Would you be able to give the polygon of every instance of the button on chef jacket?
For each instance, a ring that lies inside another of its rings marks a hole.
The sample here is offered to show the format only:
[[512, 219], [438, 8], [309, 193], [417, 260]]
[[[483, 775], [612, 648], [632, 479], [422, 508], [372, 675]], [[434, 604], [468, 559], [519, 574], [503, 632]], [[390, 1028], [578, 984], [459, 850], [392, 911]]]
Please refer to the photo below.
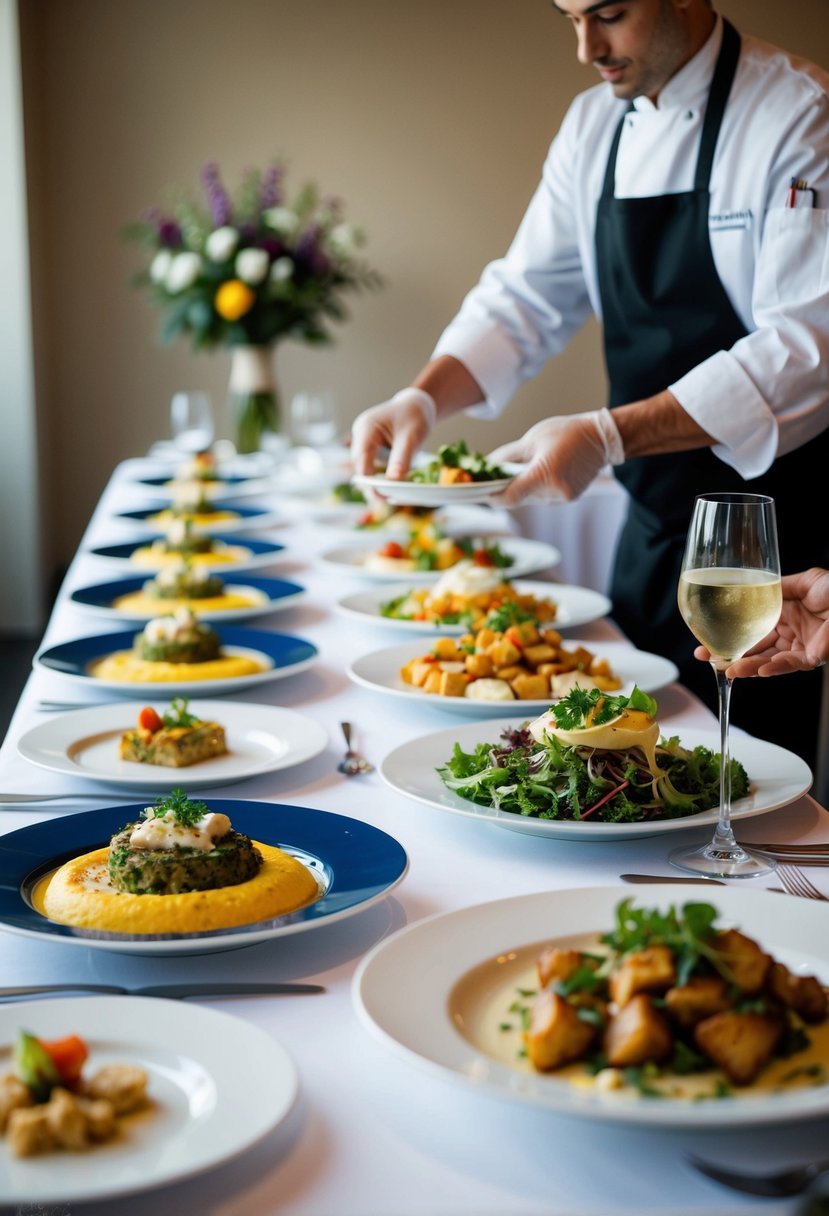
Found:
[[[761, 475], [775, 459], [816, 436], [829, 422], [829, 72], [744, 34], [742, 52], [721, 128], [711, 173], [709, 229], [712, 255], [720, 280], [747, 333], [730, 349], [713, 354], [668, 387], [691, 417], [717, 441], [711, 451], [747, 479]], [[466, 412], [477, 417], [496, 417], [524, 381], [538, 374], [548, 359], [560, 352], [591, 313], [602, 318], [594, 240], [596, 210], [614, 132], [629, 103], [615, 97], [609, 84], [601, 84], [575, 98], [548, 153], [540, 182], [507, 254], [488, 265], [439, 340], [432, 357], [451, 354], [464, 363], [485, 392], [486, 401]], [[691, 190], [708, 91], [723, 37], [720, 17], [706, 45], [663, 87], [656, 105], [640, 96], [625, 118], [616, 160], [615, 197], [643, 197]], [[795, 208], [787, 206], [792, 177], [805, 180], [816, 196], [800, 192]]]

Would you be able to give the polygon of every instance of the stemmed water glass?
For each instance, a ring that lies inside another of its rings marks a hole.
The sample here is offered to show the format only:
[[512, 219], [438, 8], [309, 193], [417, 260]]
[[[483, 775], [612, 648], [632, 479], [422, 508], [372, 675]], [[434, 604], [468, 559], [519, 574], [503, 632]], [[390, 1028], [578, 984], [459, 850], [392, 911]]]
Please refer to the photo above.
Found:
[[199, 390], [175, 392], [171, 401], [170, 414], [172, 435], [176, 446], [186, 452], [195, 454], [209, 449], [214, 439], [215, 427], [211, 398], [207, 392]]
[[687, 537], [678, 589], [678, 603], [681, 614], [694, 636], [709, 650], [718, 689], [721, 763], [719, 816], [712, 840], [704, 846], [674, 850], [669, 859], [678, 868], [705, 875], [737, 878], [752, 877], [772, 871], [776, 864], [766, 857], [751, 853], [736, 841], [731, 824], [731, 774], [729, 736], [731, 681], [724, 673], [729, 664], [763, 639], [778, 622], [782, 604], [781, 577], [774, 500], [766, 495], [742, 493], [710, 493], [697, 496]]

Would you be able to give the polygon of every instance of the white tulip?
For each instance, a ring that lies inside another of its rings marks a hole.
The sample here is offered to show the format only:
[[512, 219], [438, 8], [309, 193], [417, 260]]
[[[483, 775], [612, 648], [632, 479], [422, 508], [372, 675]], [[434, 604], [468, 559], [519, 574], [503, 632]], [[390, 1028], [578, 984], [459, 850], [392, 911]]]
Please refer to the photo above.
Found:
[[165, 281], [166, 289], [172, 294], [176, 294], [188, 288], [194, 283], [201, 273], [202, 263], [201, 257], [196, 252], [183, 252], [174, 256], [170, 265]]
[[169, 271], [172, 260], [172, 255], [169, 249], [163, 249], [158, 251], [152, 260], [149, 269], [149, 274], [150, 278], [153, 283], [160, 283], [164, 281]]
[[270, 270], [270, 279], [274, 282], [282, 282], [286, 281], [292, 277], [294, 265], [292, 258], [283, 256], [276, 259], [273, 263]]
[[263, 216], [266, 223], [279, 234], [287, 236], [293, 235], [299, 227], [299, 218], [291, 209], [284, 207], [275, 207], [264, 211]]
[[353, 225], [343, 222], [334, 227], [329, 234], [328, 241], [332, 249], [341, 254], [345, 255], [352, 254], [359, 244], [359, 234]]
[[211, 232], [205, 241], [205, 249], [208, 256], [215, 262], [223, 262], [228, 260], [235, 252], [239, 242], [239, 233], [235, 228], [228, 226], [223, 226]]
[[270, 262], [269, 254], [263, 249], [250, 248], [241, 250], [236, 258], [235, 269], [237, 277], [244, 282], [250, 285], [255, 285], [261, 283], [267, 275]]

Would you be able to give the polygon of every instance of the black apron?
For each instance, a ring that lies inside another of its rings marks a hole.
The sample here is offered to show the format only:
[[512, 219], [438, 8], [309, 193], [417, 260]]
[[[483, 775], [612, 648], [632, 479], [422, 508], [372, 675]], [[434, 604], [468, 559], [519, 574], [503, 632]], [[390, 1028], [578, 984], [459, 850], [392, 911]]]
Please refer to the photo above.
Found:
[[[709, 179], [720, 127], [740, 52], [740, 35], [724, 20], [722, 46], [713, 77], [704, 120], [693, 189], [689, 192], [642, 198], [614, 199], [615, 164], [627, 110], [620, 120], [610, 153], [596, 219], [596, 250], [611, 408], [655, 395], [716, 352], [727, 349], [747, 334], [718, 277], [709, 240]], [[829, 462], [827, 431], [801, 448], [776, 460], [771, 470], [750, 482], [707, 450], [629, 459], [614, 472], [630, 494], [628, 515], [619, 539], [610, 588], [615, 621], [636, 646], [668, 656], [680, 667], [680, 680], [715, 710], [717, 688], [710, 666], [692, 658], [695, 641], [678, 612], [676, 594], [686, 534], [696, 494], [713, 491], [747, 491], [771, 495], [775, 499], [783, 573], [829, 563], [829, 540], [824, 533], [817, 542], [804, 537], [804, 526], [814, 521], [818, 487], [826, 481]], [[752, 734], [777, 741], [814, 763], [822, 678], [819, 672], [782, 677], [738, 682], [732, 698], [732, 721]]]

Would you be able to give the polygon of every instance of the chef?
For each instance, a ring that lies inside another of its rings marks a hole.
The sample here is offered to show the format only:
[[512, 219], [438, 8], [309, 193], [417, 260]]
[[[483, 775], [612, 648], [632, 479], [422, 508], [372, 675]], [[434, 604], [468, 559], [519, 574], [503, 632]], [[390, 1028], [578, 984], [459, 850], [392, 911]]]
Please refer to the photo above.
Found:
[[[705, 0], [557, 0], [555, 7], [575, 32], [579, 61], [595, 67], [604, 82], [575, 97], [550, 148], [536, 191], [507, 254], [487, 266], [412, 385], [358, 416], [351, 432], [356, 471], [371, 472], [379, 448], [389, 447], [388, 475], [401, 477], [434, 423], [460, 410], [481, 418], [497, 416], [523, 381], [537, 374], [593, 313], [602, 321], [610, 407], [545, 419], [489, 457], [525, 466], [503, 496], [503, 504], [577, 497], [608, 464], [630, 493], [630, 506], [616, 552], [611, 589], [614, 619], [634, 644], [675, 659], [684, 683], [714, 707], [715, 683], [708, 669], [693, 659], [694, 641], [677, 610], [676, 591], [685, 537], [697, 492], [747, 490], [775, 497], [783, 572], [829, 561], [822, 490], [829, 477], [829, 73], [737, 30]], [[800, 672], [787, 700], [798, 708], [793, 717], [770, 712], [775, 682], [754, 681], [732, 699], [732, 721], [760, 737], [774, 738], [813, 762], [822, 677]]]

